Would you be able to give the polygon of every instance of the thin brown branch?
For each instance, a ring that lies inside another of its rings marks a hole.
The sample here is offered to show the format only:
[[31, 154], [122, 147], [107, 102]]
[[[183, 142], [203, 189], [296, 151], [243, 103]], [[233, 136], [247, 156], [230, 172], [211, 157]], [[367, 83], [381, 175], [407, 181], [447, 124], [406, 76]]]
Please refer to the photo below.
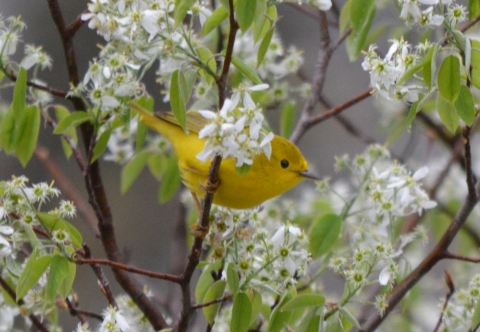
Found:
[[180, 283], [180, 278], [176, 276], [168, 274], [155, 272], [134, 267], [124, 264], [119, 263], [104, 259], [84, 259], [76, 257], [74, 260], [75, 263], [81, 265], [87, 264], [90, 265], [102, 265], [109, 266], [114, 268], [124, 270], [133, 273], [147, 276], [153, 278], [171, 281], [176, 283]]
[[445, 297], [445, 299], [441, 312], [440, 316], [434, 329], [433, 332], [437, 332], [439, 329], [443, 320], [443, 316], [446, 309], [449, 301], [455, 290], [453, 282], [450, 275], [447, 271], [444, 271], [445, 275], [445, 280], [449, 290]]
[[[39, 90], [45, 91], [55, 96], [62, 98], [67, 98], [67, 92], [66, 92], [56, 89], [40, 84], [31, 81], [27, 81], [26, 84], [31, 87], [35, 88]], [[17, 78], [17, 77], [13, 71], [9, 71], [6, 67], [4, 73], [6, 77], [8, 77], [11, 81], [16, 82]]]
[[70, 200], [74, 202], [78, 212], [82, 218], [87, 224], [92, 232], [98, 239], [100, 236], [99, 231], [97, 226], [95, 214], [92, 212], [91, 208], [88, 204], [82, 197], [62, 171], [49, 157], [49, 151], [38, 143], [34, 151], [35, 156], [39, 159], [52, 176], [57, 184], [58, 184], [64, 193]]
[[222, 303], [229, 300], [233, 297], [231, 294], [230, 294], [220, 298], [216, 299], [211, 301], [199, 304], [193, 305], [192, 306], [192, 310], [197, 310], [217, 303]]
[[69, 311], [69, 312], [73, 317], [77, 317], [81, 324], [85, 324], [88, 323], [83, 314], [81, 313], [76, 309], [68, 298], [68, 296], [65, 300], [65, 302]]
[[[105, 296], [112, 307], [118, 308], [115, 298], [111, 289], [110, 284], [99, 264], [95, 263], [90, 264], [90, 266], [94, 272], [101, 287], [102, 292]], [[83, 246], [84, 251], [84, 255], [87, 260], [91, 259], [91, 252], [89, 247], [85, 243]]]
[[[116, 240], [112, 215], [103, 183], [99, 164], [96, 160], [95, 162], [86, 164], [86, 169], [82, 171], [90, 203], [94, 209], [98, 222], [98, 227], [100, 232], [102, 244], [109, 260], [118, 262], [122, 262], [122, 255]], [[128, 272], [118, 269], [113, 269], [116, 280], [129, 295], [139, 308], [145, 315], [155, 330], [159, 330], [169, 327], [162, 314], [153, 302], [144, 292], [142, 288]], [[73, 86], [77, 86], [79, 82], [79, 78], [73, 39], [74, 31], [67, 28], [59, 5], [58, 0], [47, 0], [50, 13], [60, 36], [66, 62], [69, 81]], [[88, 123], [83, 123], [80, 127], [82, 135], [83, 144], [85, 148], [87, 157], [92, 155], [92, 150], [91, 142], [95, 139], [93, 126]], [[73, 97], [70, 99], [76, 111], [86, 110], [86, 107], [80, 98]]]
[[86, 22], [87, 21], [82, 20], [81, 17], [82, 15], [90, 12], [88, 8], [87, 8], [74, 19], [70, 24], [67, 29], [68, 33], [73, 37], [76, 33]]
[[[37, 316], [31, 313], [28, 317], [32, 323], [39, 331], [44, 332], [48, 332], [49, 330]], [[0, 278], [0, 287], [2, 287], [9, 296], [14, 300], [16, 299], [16, 295], [15, 290], [11, 288], [9, 284], [1, 277]], [[22, 298], [15, 302], [19, 305], [17, 306], [23, 306], [25, 303]]]
[[298, 122], [289, 140], [296, 143], [305, 132], [305, 124], [309, 122], [314, 110], [314, 109], [318, 102], [323, 89], [326, 75], [326, 70], [333, 52], [330, 46], [330, 38], [326, 13], [322, 11], [319, 11], [320, 19], [319, 25], [320, 29], [320, 35], [319, 50], [317, 60], [315, 67], [314, 76], [312, 86], [312, 90], [305, 104]]
[[457, 260], [474, 263], [480, 263], [480, 258], [475, 258], [457, 254], [449, 253], [451, 252], [447, 252], [443, 255], [445, 259], [450, 259]]
[[[376, 313], [362, 326], [362, 331], [373, 331], [384, 321], [400, 301], [411, 288], [442, 259], [446, 258], [448, 248], [455, 237], [466, 221], [471, 212], [478, 202], [478, 192], [480, 189], [480, 182], [477, 182], [474, 188], [469, 188], [469, 192], [463, 204], [457, 213], [442, 237], [431, 252], [427, 256], [402, 282], [395, 286], [387, 298], [387, 302], [388, 306], [383, 315]], [[468, 135], [464, 133], [465, 137], [465, 157], [470, 155], [469, 147], [470, 147]], [[470, 161], [466, 158], [466, 167], [470, 169]]]

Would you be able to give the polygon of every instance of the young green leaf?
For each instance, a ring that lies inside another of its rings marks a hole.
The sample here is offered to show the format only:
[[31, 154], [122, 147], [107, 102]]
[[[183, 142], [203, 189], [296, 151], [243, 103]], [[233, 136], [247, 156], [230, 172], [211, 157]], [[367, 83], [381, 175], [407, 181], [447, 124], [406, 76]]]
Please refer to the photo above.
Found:
[[[70, 114], [69, 110], [65, 107], [61, 105], [55, 105], [54, 108], [55, 113], [57, 121], [57, 123], [61, 122], [63, 119], [67, 118]], [[73, 127], [72, 127], [67, 130], [63, 133], [71, 137], [75, 145], [78, 141], [77, 133], [75, 128]], [[62, 143], [63, 149], [67, 159], [69, 159], [72, 154], [72, 150], [70, 146], [66, 140], [62, 139]]]
[[68, 261], [68, 270], [67, 274], [59, 286], [57, 291], [61, 298], [65, 298], [70, 294], [76, 274], [76, 264]]
[[[213, 73], [216, 73], [216, 62], [212, 52], [206, 47], [201, 46], [196, 49], [198, 55], [202, 61], [204, 63], [208, 66]], [[200, 69], [200, 75], [207, 81], [209, 85], [213, 84], [216, 78], [203, 69]]]
[[286, 293], [272, 312], [271, 311], [269, 326], [268, 324], [267, 332], [279, 332], [284, 330], [290, 320], [292, 313], [291, 311], [282, 311], [282, 308], [285, 303], [289, 301], [292, 297], [291, 293]]
[[196, 286], [195, 293], [195, 297], [196, 303], [205, 303], [204, 298], [207, 291], [211, 286], [214, 282], [211, 271], [218, 271], [222, 265], [222, 261], [217, 261], [207, 265], [204, 269], [200, 276]]
[[38, 257], [38, 248], [35, 248], [32, 252], [29, 258], [21, 276], [20, 277], [16, 287], [16, 301], [17, 301], [24, 297], [28, 291], [32, 288], [41, 276], [51, 262], [52, 256], [46, 256]]
[[178, 165], [178, 159], [176, 154], [172, 154], [169, 158], [164, 176], [162, 180], [161, 188], [159, 194], [159, 202], [163, 203], [171, 199], [177, 191], [181, 183], [181, 176], [180, 171]]
[[244, 75], [254, 83], [256, 84], [260, 84], [264, 83], [262, 81], [255, 71], [246, 64], [239, 57], [235, 55], [232, 55], [232, 64]]
[[435, 47], [431, 47], [426, 57], [425, 56], [424, 64], [422, 72], [423, 79], [429, 90], [431, 89], [432, 77], [432, 61], [433, 61], [437, 60], [432, 58], [435, 52]]
[[151, 152], [147, 150], [143, 150], [135, 155], [127, 164], [123, 167], [121, 177], [121, 193], [123, 194], [128, 190], [135, 180], [140, 174], [146, 164], [148, 159], [151, 154]]
[[278, 16], [276, 7], [275, 5], [271, 5], [267, 7], [267, 1], [263, 0], [257, 0], [257, 3], [255, 15], [254, 22], [252, 30], [254, 38], [254, 42], [256, 43], [260, 40], [264, 38], [267, 32], [274, 26]]
[[169, 158], [164, 154], [162, 153], [152, 153], [152, 154], [148, 159], [147, 163], [151, 174], [159, 181], [161, 181], [166, 171], [167, 166]]
[[111, 134], [113, 128], [109, 128], [103, 132], [98, 139], [94, 147], [92, 156], [91, 161], [91, 163], [95, 162], [102, 154], [105, 150], [109, 141]]
[[281, 114], [280, 123], [280, 132], [281, 136], [288, 139], [290, 136], [292, 132], [294, 125], [295, 110], [296, 104], [293, 102], [288, 102], [282, 110]]
[[465, 123], [466, 125], [470, 126], [473, 124], [475, 117], [475, 105], [473, 97], [471, 92], [469, 88], [465, 85], [461, 85], [460, 89], [460, 93], [458, 98], [455, 102], [455, 106], [457, 113], [460, 117]]
[[36, 147], [39, 133], [40, 125], [40, 119], [41, 121], [40, 113], [36, 105], [31, 105], [25, 108], [25, 116], [27, 120], [20, 139], [16, 147], [16, 154], [24, 168], [31, 158]]
[[319, 306], [324, 305], [325, 299], [322, 295], [316, 294], [303, 294], [295, 297], [290, 300], [283, 305], [281, 311], [290, 311], [300, 309], [304, 309], [306, 308]]
[[89, 121], [93, 121], [93, 117], [91, 113], [89, 112], [81, 111], [77, 111], [70, 114], [70, 115], [59, 122], [54, 130], [55, 135], [56, 134], [60, 134], [65, 133], [71, 128], [77, 127], [78, 126], [84, 123]]
[[340, 234], [342, 227], [342, 219], [338, 216], [334, 214], [325, 214], [318, 217], [313, 221], [312, 226], [309, 233], [310, 241], [310, 245], [309, 247], [313, 257], [319, 257], [328, 252], [333, 246], [336, 242]]
[[441, 96], [447, 101], [451, 103], [454, 103], [458, 97], [460, 92], [460, 61], [455, 55], [451, 55], [446, 57], [443, 61], [439, 70], [438, 77], [438, 89]]
[[[213, 283], [207, 291], [205, 295], [202, 303], [207, 303], [222, 298], [223, 296], [226, 285], [226, 281], [222, 280], [218, 280]], [[211, 305], [203, 307], [203, 312], [206, 320], [208, 324], [212, 325], [214, 321], [220, 307], [221, 303], [216, 303]]]
[[479, 15], [480, 15], [480, 2], [477, 0], [469, 0], [468, 3], [468, 8], [469, 20], [473, 20], [474, 19]]
[[262, 297], [260, 293], [252, 289], [247, 290], [247, 294], [249, 297], [250, 301], [252, 305], [252, 311], [250, 324], [250, 328], [252, 328], [256, 326], [257, 322], [257, 318], [261, 311], [262, 307]]
[[20, 67], [15, 84], [12, 105], [12, 107], [15, 114], [17, 127], [23, 119], [24, 115], [23, 111], [26, 105], [27, 80], [27, 72], [24, 67]]
[[0, 148], [4, 149], [7, 154], [12, 153], [15, 149], [15, 145], [13, 141], [14, 134], [15, 130], [15, 113], [12, 107], [10, 107], [5, 115], [2, 120], [0, 131]]
[[235, 268], [235, 264], [236, 263], [230, 262], [227, 267], [227, 282], [231, 293], [235, 295], [239, 290], [239, 277], [237, 272]]
[[195, 2], [197, 0], [175, 0], [174, 21], [174, 27], [178, 27], [183, 21], [186, 15], [188, 10], [190, 10], [192, 6]]
[[232, 311], [232, 317], [230, 323], [230, 332], [247, 332], [249, 328], [252, 312], [252, 306], [248, 295], [243, 292], [240, 292], [235, 295]]
[[241, 30], [244, 34], [250, 27], [254, 20], [256, 4], [257, 0], [237, 0], [236, 11], [237, 17], [237, 21], [239, 25]]
[[184, 85], [185, 79], [180, 79], [183, 75], [178, 69], [173, 72], [171, 79], [170, 86], [170, 104], [174, 115], [177, 120], [186, 133], [190, 132], [189, 131], [187, 126], [186, 109], [186, 95], [186, 86]]
[[347, 39], [347, 49], [351, 62], [357, 58], [365, 44], [366, 39], [374, 17], [376, 12], [375, 0], [353, 0], [351, 4], [350, 13], [350, 21], [352, 25], [352, 32]]
[[[141, 148], [142, 147], [146, 137], [148, 129], [147, 125], [140, 121], [138, 121], [137, 130], [136, 145], [135, 152], [139, 152]], [[136, 103], [145, 109], [151, 112], [153, 110], [154, 106], [154, 98], [150, 97], [143, 96], [136, 100], [135, 101]]]
[[471, 331], [476, 331], [480, 324], [480, 301], [477, 301], [476, 305], [475, 306], [474, 312], [472, 316], [471, 325]]
[[343, 34], [351, 25], [351, 7], [354, 0], [347, 0], [347, 1], [343, 6], [340, 15], [339, 25], [340, 31]]
[[76, 247], [81, 248], [83, 243], [82, 235], [74, 226], [65, 220], [54, 215], [44, 212], [38, 212], [37, 217], [44, 228], [48, 230], [51, 233], [56, 230], [63, 230], [69, 234], [72, 244]]
[[442, 121], [448, 130], [453, 134], [454, 134], [458, 126], [459, 118], [456, 111], [455, 106], [451, 103], [443, 98], [440, 94], [438, 94], [436, 104], [438, 113]]
[[221, 24], [224, 20], [228, 18], [228, 13], [227, 9], [223, 6], [220, 6], [208, 17], [204, 23], [200, 32], [201, 37], [202, 36], [206, 36], [207, 35]]
[[262, 63], [270, 45], [274, 32], [274, 27], [271, 27], [265, 35], [260, 45], [257, 56], [257, 69]]
[[53, 301], [61, 284], [67, 276], [69, 271], [69, 266], [68, 261], [65, 257], [58, 255], [54, 255], [51, 260], [50, 271], [48, 277], [46, 289], [47, 299]]
[[476, 88], [480, 89], [480, 40], [472, 39], [471, 40], [471, 45], [472, 43], [471, 52], [471, 66], [472, 68], [471, 73], [471, 77], [472, 83]]

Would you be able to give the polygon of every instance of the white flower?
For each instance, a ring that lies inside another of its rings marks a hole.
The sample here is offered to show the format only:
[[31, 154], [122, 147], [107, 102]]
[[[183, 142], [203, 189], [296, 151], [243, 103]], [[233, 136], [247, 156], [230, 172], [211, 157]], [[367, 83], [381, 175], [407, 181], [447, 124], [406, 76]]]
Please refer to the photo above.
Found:
[[309, 2], [310, 6], [311, 6], [318, 9], [323, 11], [327, 11], [331, 8], [332, 4], [331, 0], [310, 0]]

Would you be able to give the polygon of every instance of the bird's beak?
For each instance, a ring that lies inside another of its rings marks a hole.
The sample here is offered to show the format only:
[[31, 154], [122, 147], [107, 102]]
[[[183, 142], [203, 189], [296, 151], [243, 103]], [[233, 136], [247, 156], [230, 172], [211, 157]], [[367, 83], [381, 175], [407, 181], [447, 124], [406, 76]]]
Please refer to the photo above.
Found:
[[321, 180], [320, 177], [313, 172], [308, 170], [301, 172], [298, 173], [303, 177], [308, 178], [314, 180]]

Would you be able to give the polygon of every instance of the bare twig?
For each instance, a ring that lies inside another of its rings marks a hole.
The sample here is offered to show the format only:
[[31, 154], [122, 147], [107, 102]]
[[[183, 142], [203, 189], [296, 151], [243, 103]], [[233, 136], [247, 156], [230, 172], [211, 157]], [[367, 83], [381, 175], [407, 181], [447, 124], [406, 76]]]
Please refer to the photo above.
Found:
[[444, 313], [450, 299], [453, 294], [454, 294], [455, 290], [454, 285], [452, 279], [450, 275], [447, 271], [444, 271], [445, 279], [445, 281], [447, 285], [449, 290], [445, 297], [445, 299], [441, 312], [441, 314], [433, 331], [433, 332], [437, 332], [439, 329], [441, 325]]
[[[112, 216], [102, 179], [98, 162], [87, 163], [86, 170], [82, 171], [90, 202], [95, 212], [98, 222], [98, 227], [100, 232], [102, 244], [109, 260], [118, 262], [122, 261], [122, 256], [117, 244], [115, 234]], [[142, 288], [128, 272], [118, 269], [112, 269], [116, 279], [121, 286], [129, 295], [157, 331], [169, 327], [162, 314], [150, 298], [144, 293]], [[51, 16], [59, 32], [66, 62], [69, 82], [75, 86], [79, 84], [79, 78], [73, 41], [73, 37], [75, 34], [75, 24], [69, 27], [66, 26], [58, 1], [59, 0], [47, 0]], [[80, 126], [83, 143], [88, 157], [92, 155], [92, 147], [91, 143], [95, 139], [92, 125], [88, 123], [84, 123]], [[80, 98], [72, 97], [70, 100], [77, 111], [85, 110], [86, 108], [83, 102]]]
[[176, 276], [168, 274], [155, 272], [134, 267], [124, 264], [119, 263], [104, 259], [84, 259], [76, 257], [74, 260], [75, 263], [81, 265], [85, 264], [92, 265], [104, 265], [123, 270], [133, 273], [147, 276], [153, 278], [171, 281], [176, 283], [180, 283], [180, 278]]
[[232, 297], [232, 295], [230, 294], [220, 298], [216, 299], [211, 301], [199, 304], [193, 305], [192, 306], [192, 310], [197, 310], [217, 303], [221, 303], [230, 300]]

